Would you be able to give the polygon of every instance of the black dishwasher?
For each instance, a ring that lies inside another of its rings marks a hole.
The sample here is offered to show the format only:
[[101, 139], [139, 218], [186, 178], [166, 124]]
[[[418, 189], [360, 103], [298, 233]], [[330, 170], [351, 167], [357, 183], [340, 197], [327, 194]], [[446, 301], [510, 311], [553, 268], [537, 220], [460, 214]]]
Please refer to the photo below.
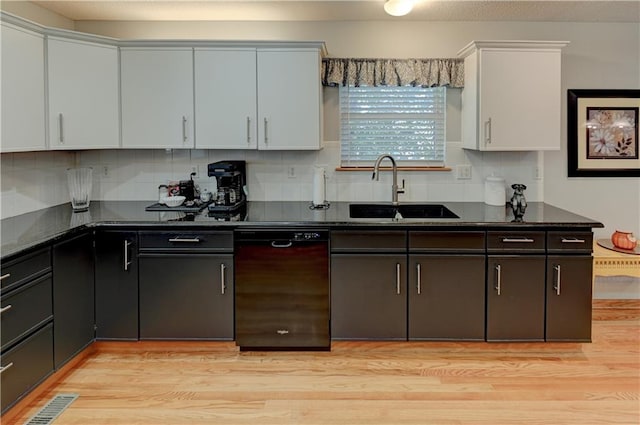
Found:
[[236, 309], [235, 322], [236, 344], [243, 350], [330, 350], [329, 270], [328, 229], [242, 229], [235, 232], [235, 295]]

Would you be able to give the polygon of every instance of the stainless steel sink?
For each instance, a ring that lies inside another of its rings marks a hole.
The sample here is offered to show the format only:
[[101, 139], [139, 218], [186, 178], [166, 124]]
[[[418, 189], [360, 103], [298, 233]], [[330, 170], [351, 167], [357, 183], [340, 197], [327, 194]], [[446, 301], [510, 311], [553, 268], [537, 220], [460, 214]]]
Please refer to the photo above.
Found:
[[398, 212], [404, 218], [460, 218], [445, 206], [440, 204], [402, 204], [398, 205], [386, 204], [349, 204], [350, 218], [394, 218]]

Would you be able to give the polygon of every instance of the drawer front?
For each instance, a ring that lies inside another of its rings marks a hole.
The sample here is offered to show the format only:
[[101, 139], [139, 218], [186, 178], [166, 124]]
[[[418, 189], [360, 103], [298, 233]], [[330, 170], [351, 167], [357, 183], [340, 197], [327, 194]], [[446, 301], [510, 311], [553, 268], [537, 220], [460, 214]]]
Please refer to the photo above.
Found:
[[412, 251], [435, 252], [433, 251], [444, 252], [484, 252], [485, 248], [485, 231], [464, 232], [446, 231], [414, 231], [409, 233], [409, 249]]
[[582, 232], [570, 231], [549, 231], [547, 234], [547, 250], [550, 252], [583, 253], [591, 253], [593, 248], [593, 233], [589, 231]]
[[181, 251], [203, 251], [224, 252], [233, 250], [233, 232], [229, 231], [164, 231], [160, 232], [140, 232], [139, 237], [139, 250], [152, 250], [180, 252]]
[[405, 251], [407, 244], [407, 235], [406, 231], [331, 231], [331, 250], [334, 252], [349, 251], [353, 252], [368, 251], [374, 252], [377, 251]]
[[3, 389], [0, 393], [2, 414], [23, 396], [36, 386], [54, 370], [53, 359], [53, 325], [49, 324], [42, 329], [2, 355], [1, 365], [3, 369], [0, 375], [0, 384]]
[[535, 253], [545, 253], [545, 231], [524, 232], [506, 231], [489, 231], [487, 234], [487, 252], [500, 252], [505, 253], [509, 252], [520, 253], [524, 252]]
[[17, 287], [40, 275], [41, 275], [51, 270], [51, 250], [48, 246], [47, 248], [28, 254], [2, 264], [0, 286], [2, 293]]
[[25, 285], [14, 291], [8, 296], [2, 298], [0, 302], [0, 317], [1, 343], [3, 351], [9, 345], [15, 342], [20, 338], [52, 318], [52, 281], [51, 274], [47, 274], [26, 285]]

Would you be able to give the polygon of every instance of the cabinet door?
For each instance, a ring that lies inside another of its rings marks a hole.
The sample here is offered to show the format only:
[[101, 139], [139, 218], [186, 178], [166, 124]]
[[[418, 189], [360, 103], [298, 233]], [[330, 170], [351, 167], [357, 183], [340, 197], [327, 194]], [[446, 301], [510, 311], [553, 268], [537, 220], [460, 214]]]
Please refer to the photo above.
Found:
[[193, 53], [191, 48], [161, 49], [131, 49], [121, 48], [122, 146], [126, 148], [194, 148], [193, 125]]
[[487, 321], [486, 340], [491, 341], [505, 341], [509, 340], [524, 341], [544, 341], [545, 301], [545, 256], [532, 255], [530, 256], [489, 256], [487, 266]]
[[4, 23], [0, 23], [1, 35], [1, 134], [1, 142], [0, 147], [2, 152], [46, 150], [45, 127], [45, 84], [44, 47], [44, 36]]
[[547, 284], [546, 299], [547, 303], [546, 324], [546, 341], [591, 341], [592, 301], [592, 269], [593, 265], [592, 256], [547, 256]]
[[57, 244], [53, 248], [54, 351], [54, 358], [56, 370], [94, 340], [94, 271], [92, 235], [88, 233]]
[[411, 255], [409, 261], [409, 286], [408, 290], [409, 302], [408, 339], [450, 340], [485, 340], [485, 255]]
[[487, 49], [481, 51], [479, 66], [479, 101], [478, 130], [481, 138], [479, 146], [484, 150], [547, 150], [560, 148], [561, 91], [560, 66], [561, 54], [559, 49], [551, 50], [517, 49]]
[[234, 336], [234, 321], [233, 302], [234, 292], [233, 255], [191, 254], [162, 254], [144, 253], [139, 255], [140, 319], [140, 339], [219, 339], [232, 340]]
[[88, 149], [115, 148], [119, 147], [118, 51], [116, 47], [52, 37], [47, 39], [48, 53], [49, 127], [51, 149]]
[[196, 148], [233, 149], [257, 149], [256, 101], [257, 97], [256, 80], [256, 49], [236, 50], [228, 50], [196, 49], [194, 53], [195, 73], [195, 115], [197, 124], [195, 140]]
[[406, 255], [368, 254], [332, 254], [331, 259], [331, 334], [333, 339], [371, 339], [406, 340], [407, 334]]
[[137, 248], [137, 234], [133, 232], [106, 232], [97, 232], [95, 246], [96, 252], [95, 277], [96, 305], [96, 339], [138, 339], [138, 271]]
[[265, 50], [257, 52], [258, 84], [258, 149], [271, 150], [319, 150], [321, 141], [321, 94], [320, 69], [320, 55], [318, 49], [300, 50]]

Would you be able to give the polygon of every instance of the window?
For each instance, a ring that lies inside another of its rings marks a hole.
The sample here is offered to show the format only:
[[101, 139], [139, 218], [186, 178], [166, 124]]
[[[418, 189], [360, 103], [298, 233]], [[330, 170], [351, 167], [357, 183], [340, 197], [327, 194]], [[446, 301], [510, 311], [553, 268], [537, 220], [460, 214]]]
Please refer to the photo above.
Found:
[[399, 166], [445, 166], [446, 87], [429, 88], [406, 86], [365, 86], [359, 87], [347, 86], [340, 88], [341, 163], [342, 167], [371, 166], [380, 154], [391, 154], [397, 161]]

